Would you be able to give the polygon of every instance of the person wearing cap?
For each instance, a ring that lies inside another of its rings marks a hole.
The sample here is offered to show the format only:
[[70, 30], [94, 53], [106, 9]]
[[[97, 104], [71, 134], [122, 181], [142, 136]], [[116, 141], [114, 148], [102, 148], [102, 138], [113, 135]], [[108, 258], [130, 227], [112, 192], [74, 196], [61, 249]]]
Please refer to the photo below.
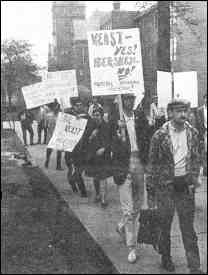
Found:
[[172, 101], [168, 104], [168, 108], [171, 113], [171, 120], [165, 123], [152, 137], [149, 156], [149, 162], [146, 179], [148, 198], [148, 202], [150, 207], [156, 203], [160, 216], [162, 227], [161, 239], [159, 244], [162, 263], [162, 267], [168, 271], [172, 272], [176, 269], [171, 258], [171, 226], [174, 215], [175, 209], [177, 210], [181, 232], [190, 274], [204, 274], [200, 269], [200, 259], [196, 233], [194, 229], [194, 219], [195, 205], [194, 203], [195, 189], [198, 183], [198, 177], [200, 169], [200, 160], [198, 148], [198, 131], [190, 125], [187, 121], [190, 104], [186, 101], [177, 99]]
[[88, 176], [93, 177], [94, 184], [96, 193], [95, 202], [100, 202], [102, 207], [107, 207], [107, 202], [106, 198], [107, 194], [107, 178], [112, 176], [111, 171], [111, 138], [110, 129], [108, 123], [104, 121], [104, 111], [102, 107], [95, 105], [92, 111], [92, 118], [95, 123], [95, 128], [92, 132], [89, 137], [87, 147], [86, 145], [87, 151], [87, 161], [86, 163], [87, 167], [86, 172]]
[[204, 103], [197, 111], [196, 127], [199, 132], [200, 148], [200, 153], [202, 157], [201, 161], [202, 163], [204, 175], [207, 175], [207, 94], [205, 94], [204, 97]]
[[128, 261], [133, 264], [137, 259], [137, 223], [139, 212], [143, 204], [144, 196], [144, 169], [148, 161], [148, 154], [150, 139], [150, 127], [145, 114], [142, 108], [137, 108], [137, 110], [133, 111], [135, 99], [134, 94], [126, 94], [122, 96], [123, 108], [122, 119], [119, 117], [117, 112], [114, 112], [114, 117], [110, 117], [111, 128], [113, 132], [112, 139], [112, 164], [114, 181], [118, 186], [119, 193], [122, 212], [122, 220], [118, 223], [116, 231], [120, 234], [122, 238], [126, 240], [126, 244], [129, 250], [128, 255]]

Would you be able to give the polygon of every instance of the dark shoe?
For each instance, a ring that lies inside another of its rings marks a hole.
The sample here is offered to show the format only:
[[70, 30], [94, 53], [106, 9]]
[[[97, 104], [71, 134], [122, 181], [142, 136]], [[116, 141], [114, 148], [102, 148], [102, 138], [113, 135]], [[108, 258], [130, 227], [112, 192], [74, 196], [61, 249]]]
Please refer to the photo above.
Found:
[[87, 196], [88, 198], [87, 193], [81, 193], [81, 197], [83, 198], [87, 198]]
[[65, 170], [61, 167], [57, 167], [56, 170], [62, 171]]
[[102, 208], [106, 208], [108, 205], [108, 203], [104, 200], [101, 201], [101, 206]]
[[71, 184], [72, 190], [74, 193], [78, 193], [78, 190], [76, 186]]
[[46, 169], [47, 167], [48, 169], [48, 162], [46, 161], [44, 165]]
[[190, 274], [207, 274], [205, 273], [199, 269], [194, 269], [196, 270], [190, 270]]
[[161, 267], [166, 270], [170, 272], [174, 272], [175, 270], [175, 266], [173, 262], [172, 261], [171, 257], [167, 258], [163, 258], [162, 256], [162, 260]]
[[94, 201], [94, 203], [99, 203], [101, 200], [101, 196], [100, 195], [96, 195]]

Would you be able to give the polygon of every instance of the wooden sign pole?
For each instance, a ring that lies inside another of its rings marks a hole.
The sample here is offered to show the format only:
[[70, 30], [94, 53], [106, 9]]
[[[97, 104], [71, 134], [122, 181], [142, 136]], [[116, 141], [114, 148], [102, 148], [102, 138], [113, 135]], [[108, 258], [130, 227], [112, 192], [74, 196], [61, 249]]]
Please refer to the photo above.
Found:
[[[121, 94], [118, 95], [118, 99], [119, 113], [120, 121], [123, 121], [124, 120], [123, 111], [123, 106], [122, 101]], [[126, 137], [125, 130], [122, 126], [121, 131], [122, 140], [125, 142], [126, 141]]]

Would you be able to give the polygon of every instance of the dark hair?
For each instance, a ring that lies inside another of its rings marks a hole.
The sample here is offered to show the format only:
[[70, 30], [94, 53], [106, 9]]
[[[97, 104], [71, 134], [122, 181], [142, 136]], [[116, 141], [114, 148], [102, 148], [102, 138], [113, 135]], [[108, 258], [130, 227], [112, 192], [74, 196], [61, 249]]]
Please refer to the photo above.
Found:
[[104, 111], [102, 107], [95, 106], [97, 107], [94, 107], [92, 112], [93, 114], [97, 112], [99, 112], [103, 118], [104, 114]]

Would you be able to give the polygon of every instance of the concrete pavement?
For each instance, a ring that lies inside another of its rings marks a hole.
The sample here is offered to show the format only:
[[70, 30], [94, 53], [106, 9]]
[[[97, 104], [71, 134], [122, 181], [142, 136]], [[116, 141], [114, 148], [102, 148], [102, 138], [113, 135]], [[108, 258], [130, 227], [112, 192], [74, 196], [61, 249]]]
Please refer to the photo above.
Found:
[[[143, 246], [139, 251], [139, 258], [136, 264], [132, 265], [127, 263], [127, 250], [115, 230], [117, 223], [121, 216], [121, 213], [117, 189], [111, 178], [108, 183], [108, 198], [109, 206], [104, 210], [100, 208], [100, 206], [93, 203], [94, 195], [94, 190], [91, 178], [85, 177], [85, 181], [88, 192], [88, 199], [83, 199], [72, 193], [71, 187], [68, 184], [66, 175], [67, 171], [64, 160], [62, 162], [65, 169], [64, 171], [56, 171], [56, 153], [52, 153], [51, 161], [49, 165], [49, 169], [44, 168], [46, 146], [42, 145], [36, 145], [28, 147], [29, 152], [39, 166], [49, 178], [63, 198], [74, 212], [91, 235], [98, 243], [120, 272], [120, 273], [137, 274], [168, 274], [160, 269], [160, 257], [150, 246]], [[202, 266], [203, 270], [207, 270], [207, 200], [207, 183], [205, 178], [202, 186], [197, 190], [196, 199], [196, 211], [195, 226], [198, 236]], [[173, 259], [176, 265], [176, 274], [184, 274], [188, 273], [186, 266], [186, 260], [181, 237], [179, 230], [178, 219], [175, 217], [172, 229], [172, 253]]]
[[[55, 161], [56, 155], [54, 151], [49, 165], [49, 169], [44, 168], [45, 155], [46, 147], [43, 145], [37, 145], [35, 146], [30, 146], [28, 149], [31, 155], [39, 166], [49, 178], [57, 189], [58, 191], [93, 237], [103, 249], [107, 255], [112, 261], [118, 270], [122, 273], [135, 274], [168, 274], [160, 269], [160, 256], [149, 246], [143, 246], [139, 251], [139, 258], [136, 264], [132, 265], [127, 263], [127, 250], [115, 230], [117, 223], [121, 217], [121, 213], [118, 194], [116, 185], [113, 182], [112, 178], [109, 178], [108, 185], [108, 198], [109, 206], [104, 210], [93, 202], [94, 196], [94, 190], [92, 182], [92, 179], [85, 176], [85, 181], [89, 195], [88, 199], [82, 199], [77, 195], [73, 194], [71, 188], [68, 183], [66, 175], [67, 171], [63, 159], [62, 161], [65, 171], [55, 171], [56, 166]], [[202, 267], [205, 272], [207, 269], [207, 245], [207, 221], [206, 217], [207, 207], [207, 193], [205, 179], [203, 184], [198, 190], [196, 196], [196, 203], [197, 207], [195, 223], [195, 227], [198, 235]], [[174, 261], [176, 265], [176, 274], [184, 274], [188, 273], [186, 266], [186, 260], [179, 228], [177, 217], [175, 217], [172, 230], [172, 253]]]

